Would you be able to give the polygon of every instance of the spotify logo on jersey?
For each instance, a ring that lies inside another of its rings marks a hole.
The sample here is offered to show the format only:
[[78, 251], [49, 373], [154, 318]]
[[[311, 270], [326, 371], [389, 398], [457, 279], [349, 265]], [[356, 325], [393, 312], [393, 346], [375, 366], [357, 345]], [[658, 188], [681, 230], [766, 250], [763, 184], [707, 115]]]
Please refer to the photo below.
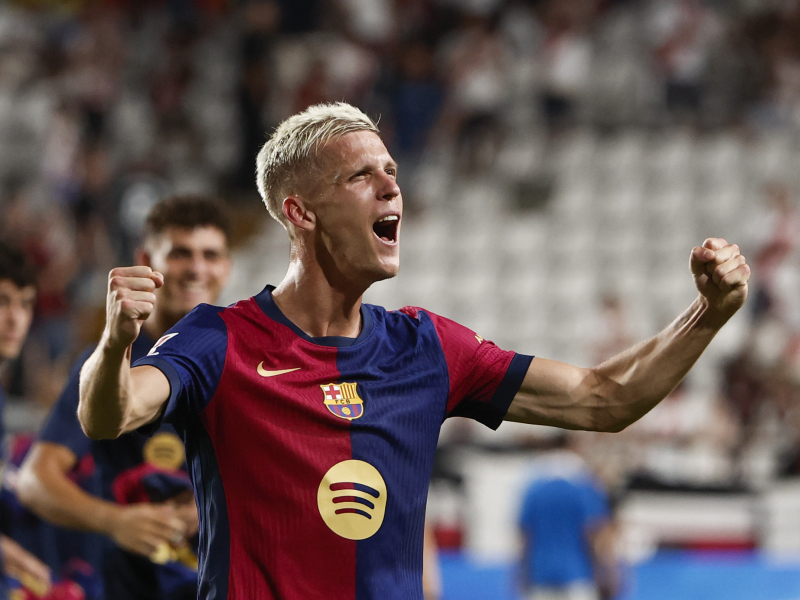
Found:
[[371, 464], [358, 460], [347, 460], [334, 465], [324, 476], [319, 486], [317, 500], [320, 514], [328, 527], [339, 536], [353, 540], [361, 540], [370, 537], [376, 533], [382, 524], [385, 513], [387, 492], [385, 483], [380, 473]]

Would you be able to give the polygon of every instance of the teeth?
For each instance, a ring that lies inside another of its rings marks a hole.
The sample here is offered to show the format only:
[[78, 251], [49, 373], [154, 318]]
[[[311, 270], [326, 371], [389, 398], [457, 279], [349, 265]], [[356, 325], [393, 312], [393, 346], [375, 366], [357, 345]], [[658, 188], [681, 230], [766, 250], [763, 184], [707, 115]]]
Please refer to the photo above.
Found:
[[399, 217], [396, 215], [390, 215], [380, 219], [378, 222], [383, 222], [398, 221]]

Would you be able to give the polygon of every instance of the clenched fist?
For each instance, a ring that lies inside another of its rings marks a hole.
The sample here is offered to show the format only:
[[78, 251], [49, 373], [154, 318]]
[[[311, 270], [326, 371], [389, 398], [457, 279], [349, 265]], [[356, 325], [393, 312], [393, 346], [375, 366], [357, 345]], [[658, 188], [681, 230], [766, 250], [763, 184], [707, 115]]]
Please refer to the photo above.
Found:
[[692, 249], [690, 265], [698, 291], [709, 302], [709, 307], [715, 311], [725, 320], [733, 315], [745, 302], [748, 292], [748, 283], [751, 272], [745, 258], [740, 252], [738, 246], [720, 238], [709, 238], [701, 245]]
[[163, 275], [147, 266], [117, 267], [109, 273], [109, 280], [107, 300], [106, 327], [107, 344], [117, 348], [127, 348], [138, 336], [142, 325], [152, 312], [156, 301], [155, 290], [164, 284]]

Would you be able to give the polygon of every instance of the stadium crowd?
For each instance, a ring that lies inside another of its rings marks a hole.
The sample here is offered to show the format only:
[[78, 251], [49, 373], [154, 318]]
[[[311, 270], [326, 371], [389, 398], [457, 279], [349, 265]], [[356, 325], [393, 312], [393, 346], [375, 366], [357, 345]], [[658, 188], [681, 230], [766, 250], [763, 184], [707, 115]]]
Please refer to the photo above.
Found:
[[[685, 132], [692, 137], [725, 130], [745, 142], [775, 132], [800, 132], [800, 2], [669, 0], [111, 0], [50, 2], [0, 2], [0, 239], [22, 247], [39, 270], [36, 316], [22, 358], [3, 377], [15, 405], [46, 411], [56, 399], [78, 354], [97, 338], [103, 322], [107, 273], [112, 266], [130, 263], [149, 208], [168, 194], [212, 194], [227, 202], [234, 218], [233, 245], [241, 255], [259, 251], [258, 235], [271, 235], [254, 183], [254, 159], [268, 132], [285, 117], [321, 101], [346, 100], [378, 118], [383, 138], [398, 163], [409, 216], [408, 228], [452, 199], [431, 182], [431, 165], [445, 181], [498, 168], [528, 193], [535, 211], [558, 193], [546, 159], [529, 174], [501, 164], [516, 136], [538, 140], [546, 156], [577, 130], [603, 135], [628, 129]], [[616, 437], [595, 433], [584, 437], [608, 486], [621, 494], [631, 486], [760, 488], [781, 475], [800, 475], [800, 312], [797, 305], [797, 242], [800, 226], [793, 182], [763, 181], [747, 243], [756, 279], [740, 348], [717, 367], [714, 387], [694, 386], [691, 378], [646, 419]], [[599, 316], [581, 351], [593, 359], [610, 355], [639, 337], [629, 326], [626, 299], [613, 294], [596, 298]], [[455, 431], [444, 439], [449, 446], [480, 443], [470, 431]], [[16, 424], [16, 434], [36, 434], [37, 420]], [[515, 447], [537, 446], [538, 439], [513, 438]]]

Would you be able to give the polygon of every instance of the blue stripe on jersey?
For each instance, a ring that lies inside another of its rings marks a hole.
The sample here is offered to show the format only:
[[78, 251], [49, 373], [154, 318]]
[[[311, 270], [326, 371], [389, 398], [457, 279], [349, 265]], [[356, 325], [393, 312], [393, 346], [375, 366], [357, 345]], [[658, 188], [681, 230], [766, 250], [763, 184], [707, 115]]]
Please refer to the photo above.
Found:
[[212, 441], [199, 417], [193, 414], [180, 428], [193, 431], [188, 438], [182, 430], [187, 454], [191, 459], [190, 469], [200, 521], [198, 555], [202, 561], [198, 566], [198, 597], [207, 600], [227, 600], [230, 566], [230, 532], [226, 496]]
[[[343, 382], [358, 381], [358, 392], [364, 403], [364, 414], [351, 422], [352, 459], [368, 462], [380, 472], [387, 486], [386, 510], [383, 523], [376, 534], [356, 543], [356, 600], [422, 600], [421, 577], [424, 522], [428, 486], [440, 427], [445, 414], [449, 387], [445, 359], [438, 342], [438, 336], [427, 315], [422, 316], [422, 326], [403, 313], [388, 313], [377, 307], [369, 307], [373, 315], [375, 331], [369, 343], [338, 349], [337, 366]], [[385, 363], [385, 356], [395, 357], [389, 365]]]

